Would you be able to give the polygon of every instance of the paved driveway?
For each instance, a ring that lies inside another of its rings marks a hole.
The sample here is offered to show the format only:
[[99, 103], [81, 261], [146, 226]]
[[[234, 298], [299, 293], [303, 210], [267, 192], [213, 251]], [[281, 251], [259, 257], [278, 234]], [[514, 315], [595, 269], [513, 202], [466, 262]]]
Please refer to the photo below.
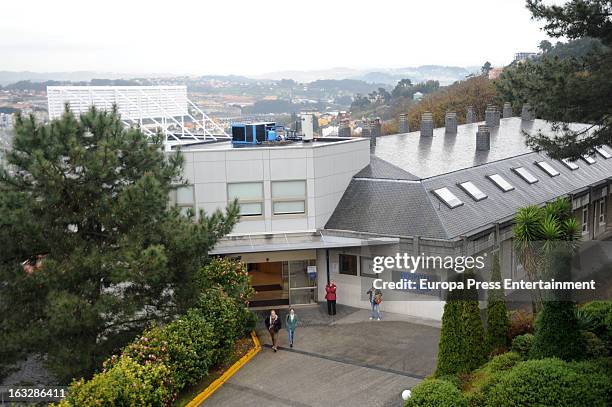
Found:
[[412, 387], [434, 370], [439, 334], [439, 324], [431, 321], [422, 321], [395, 314], [385, 314], [385, 321], [368, 321], [368, 311], [339, 306], [339, 313], [336, 318], [330, 319], [321, 308], [306, 308], [296, 310], [302, 323], [296, 334], [294, 348], [288, 348], [286, 331], [281, 331], [280, 348], [276, 354], [269, 347], [270, 338], [261, 323], [258, 327], [258, 334], [265, 348], [256, 356], [205, 402], [204, 406], [335, 406], [402, 406], [400, 395], [402, 390]]

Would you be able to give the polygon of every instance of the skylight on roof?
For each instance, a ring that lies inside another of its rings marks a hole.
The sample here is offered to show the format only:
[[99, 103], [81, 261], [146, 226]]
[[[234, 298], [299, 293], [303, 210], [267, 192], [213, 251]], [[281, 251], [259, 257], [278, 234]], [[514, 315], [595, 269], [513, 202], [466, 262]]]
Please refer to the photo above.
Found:
[[529, 184], [533, 184], [537, 182], [538, 182], [538, 178], [537, 178], [529, 171], [526, 168], [522, 167], [516, 167], [518, 168], [513, 168], [513, 171]]
[[577, 170], [579, 167], [575, 162], [568, 159], [563, 159], [561, 160], [564, 165], [571, 170]]
[[513, 190], [514, 188], [507, 180], [500, 175], [498, 174], [494, 174], [492, 175], [488, 175], [487, 177], [499, 188], [504, 192], [507, 192]]
[[607, 150], [602, 147], [597, 147], [596, 150], [603, 158], [607, 159], [612, 158], [612, 156]]
[[596, 160], [590, 155], [583, 155], [582, 157], [584, 161], [588, 163], [590, 165], [592, 165], [596, 163]]
[[444, 187], [439, 189], [434, 190], [433, 193], [444, 203], [450, 208], [452, 209], [457, 207], [463, 205], [463, 202], [452, 193], [448, 188]]
[[547, 162], [545, 161], [539, 161], [541, 162], [536, 162], [536, 165], [544, 171], [550, 176], [553, 177], [560, 175], [559, 171], [558, 171]]
[[463, 190], [469, 195], [476, 201], [479, 201], [484, 199], [488, 196], [484, 193], [470, 181], [469, 181], [458, 184], [462, 190]]

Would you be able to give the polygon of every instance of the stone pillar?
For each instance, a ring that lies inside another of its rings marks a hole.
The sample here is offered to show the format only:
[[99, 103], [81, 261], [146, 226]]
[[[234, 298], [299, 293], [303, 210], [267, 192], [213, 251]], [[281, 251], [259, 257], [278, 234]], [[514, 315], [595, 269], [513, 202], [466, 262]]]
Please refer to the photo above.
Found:
[[535, 118], [532, 107], [529, 103], [525, 103], [522, 107], [521, 118], [522, 120], [527, 121], [533, 121]]
[[494, 105], [488, 105], [485, 111], [485, 124], [490, 128], [496, 127], [499, 126], [500, 120], [500, 113]]

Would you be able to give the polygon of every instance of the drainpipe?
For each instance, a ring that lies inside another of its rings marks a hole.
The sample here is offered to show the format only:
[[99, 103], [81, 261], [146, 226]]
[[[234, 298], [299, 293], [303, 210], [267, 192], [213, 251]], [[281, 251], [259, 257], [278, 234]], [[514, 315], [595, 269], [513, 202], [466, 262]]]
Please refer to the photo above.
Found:
[[327, 281], [328, 285], [330, 281], [330, 272], [329, 253], [329, 249], [326, 249], [326, 271]]

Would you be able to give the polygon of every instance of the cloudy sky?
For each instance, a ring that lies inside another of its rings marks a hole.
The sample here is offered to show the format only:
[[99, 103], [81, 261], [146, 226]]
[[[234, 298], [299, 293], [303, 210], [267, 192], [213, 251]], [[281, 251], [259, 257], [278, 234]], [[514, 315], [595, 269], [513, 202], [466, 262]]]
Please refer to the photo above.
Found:
[[101, 2], [62, 0], [44, 1], [3, 1], [0, 28], [0, 70], [61, 71], [89, 70], [120, 73], [239, 74], [252, 75], [281, 70], [309, 70], [339, 67], [363, 68], [378, 67], [399, 67], [436, 64], [479, 67], [486, 59], [497, 65], [508, 64], [516, 51], [535, 51], [540, 40], [548, 38], [540, 30], [541, 23], [531, 20], [522, 0], [369, 0], [316, 0], [300, 1], [290, 0], [238, 1], [234, 0], [162, 1], [106, 0]]

